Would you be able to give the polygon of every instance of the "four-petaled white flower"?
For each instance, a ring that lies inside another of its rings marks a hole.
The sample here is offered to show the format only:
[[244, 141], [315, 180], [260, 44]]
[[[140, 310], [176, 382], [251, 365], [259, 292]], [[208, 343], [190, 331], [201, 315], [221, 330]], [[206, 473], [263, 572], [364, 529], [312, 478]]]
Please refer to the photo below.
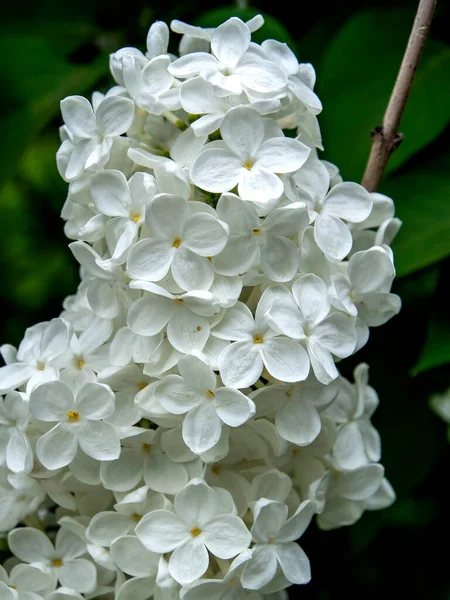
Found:
[[197, 454], [205, 452], [217, 444], [220, 439], [222, 430], [222, 423], [234, 427], [240, 426], [255, 414], [255, 407], [253, 402], [238, 390], [228, 387], [217, 387], [217, 378], [212, 369], [195, 356], [185, 356], [178, 363], [178, 368], [181, 375], [167, 375], [157, 387], [155, 394], [161, 406], [173, 414], [185, 414], [182, 430], [183, 439], [188, 447]]
[[74, 459], [79, 446], [88, 456], [101, 461], [110, 461], [118, 458], [120, 451], [120, 442], [115, 428], [102, 420], [112, 414], [114, 410], [114, 394], [109, 386], [93, 382], [89, 382], [81, 386], [75, 397], [71, 389], [62, 381], [52, 381], [41, 384], [34, 389], [30, 397], [30, 412], [38, 421], [58, 423], [38, 440], [36, 450], [38, 458], [45, 467], [51, 470], [60, 468], [69, 464]]
[[66, 127], [71, 137], [65, 140], [58, 151], [57, 158], [61, 175], [68, 181], [75, 179], [86, 169], [99, 165], [103, 165], [108, 161], [112, 144], [114, 138], [126, 132], [131, 126], [134, 116], [134, 103], [129, 99], [118, 96], [105, 97], [98, 105], [93, 107], [86, 98], [79, 96], [71, 96], [64, 99], [61, 103], [61, 110]]
[[141, 520], [136, 528], [136, 534], [145, 547], [154, 552], [163, 553], [172, 552], [169, 562], [169, 571], [172, 577], [182, 585], [190, 585], [206, 572], [209, 564], [208, 552], [220, 559], [230, 559], [249, 547], [251, 537], [250, 533], [240, 517], [224, 513], [219, 494], [202, 480], [194, 479], [174, 497], [174, 512], [159, 510], [149, 513]]
[[210, 192], [228, 192], [236, 186], [241, 199], [253, 201], [266, 214], [283, 193], [284, 185], [278, 174], [295, 172], [304, 164], [311, 150], [299, 141], [291, 138], [284, 137], [281, 131], [275, 133], [272, 127], [268, 127], [268, 137], [264, 120], [255, 108], [244, 106], [238, 106], [229, 110], [222, 122], [220, 129], [222, 141], [213, 142], [200, 152], [191, 169], [191, 178], [195, 185]]

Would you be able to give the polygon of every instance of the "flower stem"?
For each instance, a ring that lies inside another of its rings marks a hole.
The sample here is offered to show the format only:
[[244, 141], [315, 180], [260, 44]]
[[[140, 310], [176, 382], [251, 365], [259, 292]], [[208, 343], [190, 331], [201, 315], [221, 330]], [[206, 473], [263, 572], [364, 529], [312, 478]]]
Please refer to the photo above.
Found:
[[370, 192], [376, 191], [387, 163], [391, 154], [399, 145], [403, 137], [397, 130], [409, 95], [413, 80], [429, 31], [437, 0], [420, 0], [417, 12], [407, 46], [397, 77], [381, 126], [376, 127], [372, 132], [372, 145], [370, 154], [362, 181], [362, 185]]

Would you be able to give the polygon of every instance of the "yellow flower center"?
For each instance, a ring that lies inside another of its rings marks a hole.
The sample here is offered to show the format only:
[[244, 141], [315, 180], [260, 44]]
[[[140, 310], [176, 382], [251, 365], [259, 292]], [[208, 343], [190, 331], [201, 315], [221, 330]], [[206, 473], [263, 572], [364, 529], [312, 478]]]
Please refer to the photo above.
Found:
[[138, 386], [137, 385], [139, 391], [141, 391], [147, 387], [148, 385], [148, 383], [146, 382], [141, 382], [143, 383], [139, 383]]
[[133, 519], [139, 522], [142, 518], [142, 517], [143, 516], [138, 513], [133, 513], [132, 515]]
[[208, 389], [207, 390], [206, 394], [209, 399], [212, 400], [215, 396], [215, 394], [212, 390]]
[[55, 567], [62, 567], [63, 565], [63, 561], [60, 559], [53, 559], [52, 562], [52, 566]]
[[147, 443], [142, 443], [142, 450], [145, 452], [150, 452], [151, 446], [151, 444]]
[[254, 164], [254, 162], [250, 160], [247, 160], [243, 165], [244, 168], [250, 171]]
[[132, 216], [132, 221], [135, 223], [139, 223], [137, 222], [141, 219], [141, 215], [139, 214], [137, 215], [133, 217]]
[[179, 248], [180, 245], [182, 241], [179, 237], [175, 238], [172, 245], [174, 246], [172, 247]]
[[37, 360], [36, 363], [36, 367], [41, 371], [45, 370], [45, 364], [41, 361]]
[[202, 532], [201, 529], [196, 526], [192, 528], [190, 532], [193, 537], [196, 537]]
[[256, 228], [252, 229], [252, 234], [255, 235], [259, 235], [261, 233], [261, 229], [259, 228]]
[[77, 411], [72, 410], [67, 412], [67, 416], [69, 421], [71, 422], [75, 422], [79, 421], [79, 412]]
[[263, 343], [263, 336], [258, 334], [253, 336], [253, 341], [255, 344], [259, 344]]

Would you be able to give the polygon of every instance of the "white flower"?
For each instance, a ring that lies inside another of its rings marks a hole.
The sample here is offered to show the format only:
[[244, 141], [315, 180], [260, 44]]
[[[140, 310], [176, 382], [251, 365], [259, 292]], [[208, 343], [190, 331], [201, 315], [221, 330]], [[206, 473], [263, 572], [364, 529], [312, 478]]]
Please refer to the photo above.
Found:
[[252, 554], [252, 550], [243, 550], [233, 561], [223, 579], [203, 579], [198, 582], [186, 592], [183, 597], [184, 600], [259, 600], [259, 597], [243, 589], [240, 581], [240, 577], [247, 563], [251, 558]]
[[305, 205], [301, 203], [295, 203], [285, 207], [275, 209], [261, 222], [254, 207], [233, 194], [223, 194], [218, 202], [217, 211], [220, 218], [227, 223], [230, 229], [230, 234], [227, 244], [222, 252], [212, 259], [214, 269], [219, 273], [226, 275], [234, 275], [246, 273], [259, 257], [260, 265], [262, 270], [271, 281], [280, 282], [290, 281], [297, 271], [299, 260], [299, 249], [289, 237], [299, 233], [307, 227], [309, 220]]
[[308, 583], [311, 577], [310, 564], [306, 555], [299, 545], [294, 542], [301, 536], [308, 526], [314, 512], [314, 504], [308, 500], [304, 501], [298, 508], [292, 517], [288, 519], [288, 508], [283, 502], [275, 501], [263, 498], [254, 505], [254, 522], [251, 531], [255, 545], [252, 549], [252, 559], [247, 563], [241, 578], [242, 583], [245, 588], [254, 590], [259, 589], [270, 582], [275, 575], [279, 564], [285, 578], [292, 583], [301, 584]]
[[212, 335], [233, 342], [222, 351], [219, 357], [219, 369], [222, 380], [228, 387], [244, 388], [254, 384], [262, 373], [264, 365], [273, 377], [282, 381], [291, 382], [304, 380], [307, 376], [309, 371], [309, 359], [303, 347], [296, 341], [285, 335], [280, 335], [270, 327], [268, 316], [269, 309], [277, 295], [276, 287], [267, 289], [258, 304], [254, 318], [248, 307], [240, 301], [227, 311], [223, 318], [212, 331]]
[[18, 564], [13, 567], [9, 575], [4, 568], [0, 565], [0, 597], [4, 600], [36, 600], [50, 591], [54, 590], [55, 584], [54, 578], [49, 573], [43, 572], [40, 568], [26, 564]]
[[188, 202], [180, 197], [167, 194], [158, 194], [153, 200], [149, 208], [146, 220], [156, 237], [141, 240], [131, 250], [127, 265], [127, 272], [132, 279], [155, 282], [164, 278], [170, 270], [175, 281], [184, 291], [209, 290], [214, 280], [214, 270], [208, 258], [219, 254], [224, 247], [228, 237], [228, 226], [211, 213], [198, 211], [198, 203]]
[[159, 440], [154, 431], [135, 428], [133, 436], [122, 439], [122, 449], [118, 460], [103, 462], [100, 470], [101, 480], [105, 488], [117, 491], [129, 491], [138, 485], [142, 478], [151, 490], [169, 494], [175, 494], [188, 482], [188, 476], [185, 467], [170, 460], [161, 449]]
[[122, 134], [130, 128], [134, 117], [134, 103], [129, 99], [117, 96], [106, 97], [96, 108], [95, 113], [89, 101], [82, 96], [71, 96], [64, 99], [61, 103], [61, 109], [66, 128], [72, 136], [72, 140], [65, 140], [59, 150], [57, 157], [61, 174], [68, 181], [74, 179], [80, 175], [84, 169], [105, 164], [108, 160], [113, 138]]
[[44, 533], [34, 528], [27, 527], [12, 530], [8, 535], [8, 543], [11, 550], [20, 560], [42, 569], [45, 573], [49, 573], [62, 584], [81, 592], [88, 592], [93, 591], [96, 585], [96, 568], [90, 561], [79, 557], [86, 553], [86, 543], [80, 538], [64, 528], [60, 528], [56, 536], [55, 547]]
[[182, 431], [183, 438], [186, 444], [194, 453], [199, 454], [207, 451], [217, 444], [221, 436], [223, 422], [232, 427], [237, 427], [241, 425], [254, 415], [255, 409], [254, 403], [238, 390], [227, 387], [217, 387], [217, 378], [212, 369], [195, 356], [187, 356], [179, 360], [178, 366], [181, 376], [175, 375], [168, 375], [159, 384], [155, 393], [160, 405], [172, 414], [185, 414]]
[[12, 471], [16, 473], [23, 472], [31, 472], [33, 465], [33, 454], [30, 443], [26, 435], [26, 431], [30, 417], [27, 398], [17, 392], [10, 392], [6, 396], [0, 403], [0, 464], [6, 463], [7, 467]]
[[368, 365], [362, 362], [354, 371], [355, 384], [351, 385], [348, 381], [342, 378], [340, 382], [340, 390], [335, 401], [325, 412], [325, 416], [333, 419], [339, 426], [332, 451], [334, 461], [340, 469], [351, 470], [381, 460], [381, 441], [378, 433], [369, 420], [378, 405], [378, 397], [375, 390], [368, 383]]
[[207, 146], [197, 157], [192, 167], [191, 176], [193, 183], [199, 187], [211, 192], [228, 192], [238, 185], [238, 193], [241, 198], [255, 202], [266, 209], [266, 214], [275, 201], [279, 199], [283, 192], [283, 183], [278, 174], [295, 172], [304, 164], [308, 157], [310, 149], [297, 140], [280, 136], [266, 138], [265, 124], [263, 119], [256, 109], [245, 106], [239, 106], [229, 110], [222, 122], [220, 129], [223, 141]]
[[131, 287], [139, 287], [147, 291], [144, 296], [132, 304], [128, 313], [128, 327], [138, 335], [157, 335], [167, 324], [167, 336], [170, 343], [174, 348], [184, 353], [190, 353], [194, 350], [202, 350], [209, 337], [210, 327], [208, 317], [212, 316], [219, 311], [218, 301], [210, 292], [199, 290], [176, 295], [170, 293], [156, 284], [139, 281], [130, 283]]
[[208, 552], [221, 559], [231, 559], [249, 546], [251, 536], [242, 520], [237, 516], [223, 513], [219, 494], [199, 479], [194, 479], [174, 497], [174, 513], [164, 510], [159, 510], [149, 513], [141, 520], [136, 528], [136, 534], [145, 547], [154, 552], [163, 553], [172, 552], [169, 562], [169, 571], [173, 578], [183, 585], [192, 584], [206, 572], [209, 562]]
[[138, 236], [139, 231], [145, 219], [147, 205], [156, 193], [156, 181], [151, 175], [139, 172], [134, 174], [128, 182], [122, 172], [115, 170], [108, 170], [95, 174], [91, 179], [91, 192], [93, 201], [99, 212], [111, 218], [105, 226], [105, 236], [113, 261], [120, 263], [125, 261], [130, 248]]
[[368, 326], [379, 326], [385, 323], [393, 316], [398, 313], [401, 307], [401, 301], [398, 295], [390, 293], [392, 282], [395, 276], [395, 270], [392, 260], [391, 251], [386, 247], [374, 246], [368, 250], [357, 252], [352, 255], [348, 263], [348, 279], [342, 275], [338, 274], [332, 276], [332, 293], [337, 299], [337, 307], [345, 310], [354, 316], [359, 315]]
[[373, 202], [369, 192], [359, 184], [351, 182], [338, 183], [328, 192], [330, 184], [330, 175], [323, 163], [313, 156], [304, 167], [294, 175], [299, 191], [299, 199], [305, 202], [310, 209], [310, 216], [314, 224], [314, 235], [317, 244], [330, 261], [342, 261], [351, 251], [353, 241], [351, 232], [345, 221], [352, 223], [360, 223], [368, 217], [372, 209]]
[[68, 349], [71, 331], [68, 323], [61, 319], [53, 319], [52, 321], [41, 323], [28, 329], [25, 336], [18, 349], [16, 357], [17, 362], [12, 362], [0, 368], [0, 394], [19, 387], [29, 380], [27, 391], [39, 382], [58, 377], [58, 365], [57, 361]]
[[116, 459], [120, 453], [120, 444], [115, 428], [102, 420], [112, 414], [114, 410], [114, 395], [109, 386], [92, 382], [82, 385], [75, 398], [70, 388], [63, 381], [51, 381], [40, 385], [34, 389], [30, 397], [30, 410], [33, 416], [43, 422], [58, 422], [55, 426], [38, 440], [36, 450], [38, 458], [45, 467], [52, 470], [68, 465], [74, 458], [79, 447], [89, 456], [97, 460], [107, 461]]
[[211, 54], [204, 52], [196, 52], [188, 54], [174, 61], [168, 68], [169, 72], [176, 77], [187, 78], [198, 75], [226, 94], [240, 94], [245, 90], [266, 94], [280, 91], [286, 86], [287, 80], [286, 76], [277, 66], [270, 62], [252, 54], [246, 55], [251, 39], [251, 33], [249, 27], [238, 18], [233, 17], [218, 27], [211, 36]]
[[278, 295], [269, 309], [269, 323], [281, 333], [294, 339], [303, 341], [306, 345], [314, 372], [318, 380], [325, 385], [329, 383], [339, 375], [333, 359], [333, 354], [341, 358], [347, 357], [354, 351], [357, 338], [353, 319], [342, 313], [330, 313], [331, 304], [325, 283], [314, 274], [307, 274], [295, 281], [292, 287], [292, 295], [286, 288], [284, 292], [281, 288]]
[[92, 519], [86, 531], [86, 537], [91, 542], [103, 546], [110, 546], [114, 539], [133, 533], [136, 526], [145, 514], [154, 510], [164, 508], [165, 502], [164, 496], [159, 493], [150, 493], [146, 485], [128, 494], [119, 502], [114, 505], [115, 511], [106, 511], [97, 513]]

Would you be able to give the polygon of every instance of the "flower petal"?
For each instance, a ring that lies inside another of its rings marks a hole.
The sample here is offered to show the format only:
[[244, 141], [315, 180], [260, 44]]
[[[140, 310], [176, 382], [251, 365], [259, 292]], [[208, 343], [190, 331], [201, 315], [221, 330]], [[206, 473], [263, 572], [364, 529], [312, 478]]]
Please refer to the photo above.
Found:
[[263, 368], [263, 361], [258, 350], [257, 345], [247, 341], [235, 342], [226, 347], [221, 353], [218, 360], [219, 369], [222, 380], [226, 386], [234, 388], [244, 388], [254, 384], [261, 375]]
[[194, 453], [199, 454], [208, 450], [217, 444], [221, 437], [222, 423], [216, 412], [214, 405], [211, 401], [206, 400], [190, 410], [187, 414], [184, 420], [182, 429], [183, 439], [186, 444]]
[[36, 447], [37, 456], [42, 464], [49, 470], [54, 470], [68, 465], [74, 458], [77, 452], [78, 446], [77, 434], [71, 426], [67, 427], [64, 423], [60, 423], [53, 428], [38, 440]]
[[191, 584], [202, 576], [207, 570], [209, 563], [209, 558], [208, 553], [204, 545], [193, 537], [184, 544], [176, 548], [169, 560], [169, 571], [172, 577], [179, 583], [184, 586]]
[[304, 381], [308, 375], [310, 366], [308, 355], [303, 346], [295, 340], [285, 337], [276, 337], [269, 340], [261, 345], [261, 353], [264, 364], [271, 375], [280, 381], [289, 382]]
[[117, 459], [121, 451], [119, 438], [114, 427], [108, 423], [101, 421], [87, 421], [83, 426], [78, 435], [79, 443], [82, 450], [89, 456], [97, 460], [106, 461]]

